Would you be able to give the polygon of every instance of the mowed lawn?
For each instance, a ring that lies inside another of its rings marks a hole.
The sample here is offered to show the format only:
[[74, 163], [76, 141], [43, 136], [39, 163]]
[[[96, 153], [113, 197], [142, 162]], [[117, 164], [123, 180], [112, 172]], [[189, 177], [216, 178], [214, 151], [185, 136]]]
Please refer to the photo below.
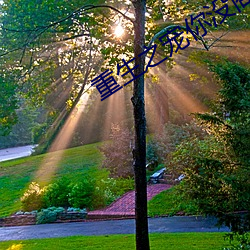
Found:
[[[65, 150], [61, 155], [60, 151], [52, 153], [35, 156], [4, 162], [0, 162], [0, 218], [12, 214], [12, 213], [21, 209], [21, 205], [20, 198], [23, 194], [25, 190], [32, 181], [38, 181], [35, 175], [46, 161], [48, 168], [45, 172], [51, 169], [55, 170], [52, 175], [47, 181], [51, 181], [63, 176], [73, 181], [79, 181], [87, 175], [93, 176], [98, 173], [98, 176], [108, 174], [104, 171], [100, 171], [98, 168], [102, 160], [102, 156], [97, 147], [101, 143], [96, 143]], [[52, 160], [50, 165], [50, 160], [58, 157], [60, 154], [60, 161], [56, 164]]]
[[[3, 250], [67, 250], [80, 250], [78, 249], [90, 250], [95, 249], [108, 250], [112, 249], [127, 250], [135, 249], [135, 235], [108, 235], [106, 236], [77, 236], [64, 238], [44, 239], [30, 240], [16, 241], [0, 242], [0, 249]], [[229, 245], [227, 241], [224, 241], [224, 233], [170, 233], [166, 234], [150, 234], [150, 240], [151, 250], [214, 250], [220, 250]]]

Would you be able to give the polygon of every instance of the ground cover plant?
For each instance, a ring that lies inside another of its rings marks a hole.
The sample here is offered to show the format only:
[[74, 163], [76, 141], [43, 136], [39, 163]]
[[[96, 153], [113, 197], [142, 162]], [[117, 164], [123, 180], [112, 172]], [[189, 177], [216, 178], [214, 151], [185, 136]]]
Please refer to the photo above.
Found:
[[[105, 236], [80, 236], [63, 238], [41, 239], [32, 240], [14, 241], [0, 242], [0, 249], [11, 250], [46, 250], [48, 249], [53, 250], [53, 249], [57, 250], [68, 249], [73, 250], [84, 249], [88, 250], [93, 249], [101, 249], [103, 250], [118, 249], [122, 250], [135, 249], [134, 235], [107, 235]], [[170, 233], [166, 234], [151, 234], [150, 237], [151, 250], [220, 250], [224, 247], [228, 247], [229, 243], [223, 239], [224, 233]]]

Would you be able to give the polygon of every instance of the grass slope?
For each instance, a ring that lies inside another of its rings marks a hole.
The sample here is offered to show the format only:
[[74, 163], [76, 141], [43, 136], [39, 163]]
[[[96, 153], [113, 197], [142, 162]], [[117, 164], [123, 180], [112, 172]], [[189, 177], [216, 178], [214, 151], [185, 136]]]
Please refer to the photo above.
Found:
[[187, 200], [178, 193], [177, 192], [175, 187], [174, 187], [162, 192], [151, 199], [148, 203], [148, 215], [151, 217], [156, 217], [164, 215], [169, 215], [171, 216], [176, 214], [179, 212], [183, 213], [187, 215], [195, 215], [199, 214], [198, 208], [193, 204], [191, 202], [187, 202]]
[[[87, 250], [94, 249], [108, 250], [113, 249], [126, 250], [131, 249], [135, 249], [135, 242], [134, 235], [113, 235], [109, 236], [81, 236], [62, 238], [31, 240], [16, 241], [0, 242], [0, 249], [7, 250], [48, 250], [46, 249], [54, 250], [52, 249], [59, 250], [67, 249], [74, 250], [83, 249]], [[224, 247], [228, 246], [228, 244], [223, 238], [224, 233], [172, 233], [170, 234], [150, 234], [150, 240], [151, 250], [166, 250], [164, 249], [173, 250], [220, 250]]]
[[[6, 216], [18, 210], [21, 208], [20, 197], [23, 195], [24, 191], [32, 181], [37, 181], [35, 175], [39, 168], [40, 168], [43, 161], [48, 154], [43, 154], [45, 155], [34, 156], [0, 163], [0, 217]], [[64, 151], [61, 161], [58, 164], [56, 171], [52, 176], [52, 180], [63, 176], [73, 181], [81, 180], [86, 174], [91, 175], [95, 175], [98, 171], [98, 175], [102, 174], [104, 175], [108, 174], [105, 171], [101, 172], [97, 168], [102, 160], [102, 156], [97, 147], [101, 143], [94, 143], [96, 144], [91, 144], [80, 147], [69, 149]], [[50, 157], [56, 157], [57, 152], [50, 153]]]

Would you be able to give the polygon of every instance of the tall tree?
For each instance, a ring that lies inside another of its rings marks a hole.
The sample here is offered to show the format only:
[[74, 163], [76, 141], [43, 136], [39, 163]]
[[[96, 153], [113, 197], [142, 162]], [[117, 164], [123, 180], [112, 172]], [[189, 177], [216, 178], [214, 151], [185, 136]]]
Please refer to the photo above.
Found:
[[135, 71], [135, 77], [140, 76], [135, 79], [133, 86], [133, 94], [132, 101], [134, 109], [134, 116], [135, 138], [135, 145], [133, 151], [134, 164], [135, 184], [135, 198], [136, 232], [136, 250], [149, 250], [148, 224], [147, 215], [147, 193], [146, 170], [146, 122], [145, 113], [144, 90], [144, 76], [145, 56], [138, 56], [144, 51], [145, 39], [145, 22], [146, 4], [146, 0], [138, 0], [133, 2], [135, 10], [134, 33], [134, 49], [135, 65], [139, 65]]
[[249, 179], [250, 159], [250, 148], [249, 150], [250, 135], [250, 70], [238, 64], [229, 62], [222, 62], [210, 64], [210, 68], [216, 75], [221, 85], [217, 100], [214, 104], [213, 113], [196, 114], [197, 121], [208, 134], [203, 139], [193, 138], [182, 143], [177, 150], [168, 161], [169, 167], [174, 174], [186, 174], [182, 183], [180, 192], [185, 194], [186, 198], [191, 200], [196, 203], [202, 213], [215, 216], [223, 223], [225, 223], [232, 231], [242, 233], [249, 230], [250, 223], [250, 183]]

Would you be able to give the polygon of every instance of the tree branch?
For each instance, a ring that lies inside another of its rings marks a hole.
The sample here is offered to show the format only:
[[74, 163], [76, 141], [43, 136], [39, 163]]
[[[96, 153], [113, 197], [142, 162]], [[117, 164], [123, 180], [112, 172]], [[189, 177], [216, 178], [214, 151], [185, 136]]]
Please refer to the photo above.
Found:
[[87, 11], [98, 8], [108, 8], [120, 14], [121, 15], [126, 19], [131, 22], [134, 23], [134, 20], [130, 18], [125, 14], [127, 13], [123, 13], [119, 10], [112, 6], [108, 5], [86, 5], [79, 8], [75, 11], [70, 14], [64, 18], [63, 18], [48, 25], [37, 26], [33, 29], [21, 30], [10, 29], [3, 26], [2, 27], [3, 30], [14, 32], [36, 32], [42, 29], [48, 29], [52, 27], [62, 23], [67, 20], [73, 17], [82, 13], [82, 12]]
[[[186, 27], [185, 26], [175, 25], [171, 25], [169, 26], [164, 28], [155, 35], [154, 36], [149, 43], [147, 47], [151, 47], [151, 46], [158, 37], [159, 37], [169, 30], [177, 27], [181, 28], [182, 30], [186, 30]], [[192, 30], [195, 35], [197, 39], [201, 41], [206, 50], [210, 50], [208, 49], [212, 46], [208, 47], [205, 41], [202, 36], [199, 36], [196, 31]]]
[[33, 42], [41, 35], [50, 28], [62, 23], [67, 20], [75, 16], [80, 14], [85, 11], [87, 11], [98, 8], [108, 8], [120, 14], [121, 15], [127, 20], [133, 23], [134, 23], [134, 20], [130, 18], [119, 10], [112, 6], [108, 5], [86, 5], [81, 7], [64, 18], [61, 19], [57, 21], [50, 23], [52, 24], [42, 26], [38, 26], [33, 29], [21, 30], [10, 29], [3, 26], [2, 25], [2, 29], [6, 31], [17, 32], [30, 32], [28, 33], [35, 32], [39, 32], [34, 37], [20, 47], [13, 49], [9, 51], [3, 52], [1, 55], [0, 53], [0, 57], [19, 50], [23, 50], [27, 48], [27, 46]]
[[218, 41], [223, 37], [229, 33], [231, 31], [228, 31], [224, 33], [220, 36], [215, 39], [208, 47], [209, 49], [211, 47]]

